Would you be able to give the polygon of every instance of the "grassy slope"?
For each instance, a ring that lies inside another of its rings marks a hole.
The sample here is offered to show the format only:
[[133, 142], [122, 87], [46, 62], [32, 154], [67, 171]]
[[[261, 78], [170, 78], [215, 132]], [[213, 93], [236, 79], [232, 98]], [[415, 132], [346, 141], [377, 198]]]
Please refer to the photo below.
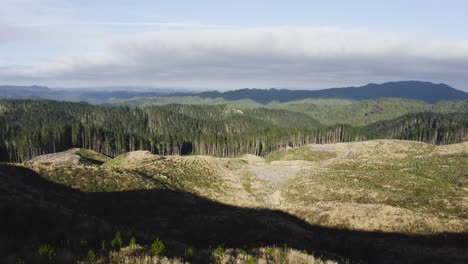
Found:
[[335, 157], [336, 153], [331, 152], [327, 151], [315, 151], [308, 146], [292, 149], [277, 151], [266, 155], [265, 158], [269, 162], [277, 160], [282, 160], [284, 161], [291, 160], [318, 161], [326, 160]]
[[129, 154], [127, 152], [107, 161], [102, 165], [107, 166], [119, 166], [125, 163], [125, 161]]
[[[290, 212], [312, 223], [331, 226], [341, 226], [359, 229], [430, 233], [444, 231], [468, 231], [462, 224], [468, 224], [466, 201], [468, 185], [468, 144], [464, 143], [446, 146], [437, 146], [409, 141], [377, 140], [373, 141], [310, 146], [274, 152], [262, 158], [249, 155], [237, 158], [220, 158], [201, 156], [170, 157], [164, 158], [145, 152], [126, 153], [106, 162], [103, 166], [47, 166], [35, 165], [34, 169], [53, 181], [85, 191], [119, 191], [158, 188], [178, 189], [191, 192], [209, 198], [235, 205], [277, 208]], [[388, 209], [388, 215], [383, 220], [371, 213]], [[342, 208], [340, 213], [333, 207]], [[353, 208], [358, 208], [356, 213], [352, 213]]]
[[111, 158], [97, 152], [91, 150], [85, 149], [79, 149], [73, 153], [76, 154], [81, 157], [82, 160], [81, 161], [82, 163], [87, 162], [94, 164], [102, 164], [110, 160], [111, 160]]
[[[303, 211], [304, 217], [316, 223], [332, 225], [352, 226], [356, 228], [383, 229], [388, 231], [432, 233], [447, 230], [467, 231], [468, 217], [467, 213], [468, 162], [467, 143], [451, 146], [458, 149], [457, 153], [446, 154], [442, 148], [419, 143], [390, 141], [374, 141], [356, 144], [352, 147], [346, 144], [331, 145], [338, 153], [338, 159], [332, 159], [319, 165], [313, 165], [290, 180], [284, 194], [285, 200], [299, 211]], [[306, 212], [312, 207], [318, 209]], [[384, 215], [379, 213], [386, 210]]]
[[[440, 146], [405, 141], [385, 140], [321, 145], [314, 145], [272, 153], [265, 158], [248, 155], [236, 158], [218, 158], [202, 156], [169, 157], [148, 162], [129, 158], [131, 153], [107, 162], [106, 166], [86, 165], [77, 166], [29, 164], [26, 168], [31, 168], [43, 177], [59, 184], [89, 193], [96, 193], [97, 197], [117, 192], [111, 195], [139, 190], [179, 190], [241, 208], [263, 208], [278, 209], [304, 220], [308, 223], [322, 227], [356, 230], [395, 232], [409, 234], [435, 234], [441, 232], [468, 232], [468, 208], [466, 202], [468, 198], [468, 143]], [[430, 250], [414, 242], [404, 245], [405, 251], [385, 244], [392, 239], [387, 238], [374, 245], [384, 243], [382, 247], [420, 256], [416, 252], [423, 252], [441, 256], [449, 253], [441, 245]], [[219, 253], [208, 251], [202, 254], [212, 259], [244, 258], [238, 247], [229, 258], [226, 249]], [[182, 222], [186, 225], [197, 219], [203, 221], [225, 221], [223, 214], [214, 216], [194, 215]], [[116, 197], [118, 202], [107, 204], [112, 208], [123, 202], [137, 205], [141, 202], [146, 214], [147, 205], [136, 198], [123, 199]], [[267, 258], [264, 248], [255, 250], [251, 248], [246, 254], [260, 258]], [[242, 233], [254, 237], [265, 235], [258, 227], [252, 235], [247, 227]], [[172, 206], [170, 201], [154, 200], [164, 208]], [[124, 251], [116, 254], [125, 259], [132, 259], [135, 253], [128, 255]], [[177, 209], [176, 216], [190, 208], [193, 201], [191, 197], [185, 210]], [[321, 239], [318, 245], [327, 245], [327, 239]], [[460, 256], [458, 251], [450, 251], [451, 256]], [[148, 254], [148, 247], [136, 255]], [[348, 233], [361, 241], [360, 234]], [[159, 214], [163, 211], [157, 207], [153, 209]], [[368, 252], [356, 252], [361, 257]], [[94, 202], [107, 203], [100, 198]], [[241, 219], [233, 219], [236, 226]], [[177, 193], [174, 197], [186, 197]], [[283, 254], [290, 255], [288, 248]], [[405, 240], [397, 239], [400, 245]], [[300, 232], [293, 237], [300, 238]], [[303, 254], [301, 258], [312, 257]], [[272, 228], [277, 232], [283, 229]], [[267, 228], [266, 235], [272, 231]], [[333, 250], [344, 250], [338, 247]], [[123, 216], [130, 214], [122, 212]]]

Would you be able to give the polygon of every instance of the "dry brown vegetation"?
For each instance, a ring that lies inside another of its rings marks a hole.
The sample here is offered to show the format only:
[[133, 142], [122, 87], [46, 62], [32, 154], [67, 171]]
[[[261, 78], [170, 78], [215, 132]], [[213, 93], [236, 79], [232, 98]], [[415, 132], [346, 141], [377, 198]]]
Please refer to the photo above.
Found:
[[[207, 250], [197, 253], [203, 255], [205, 259], [209, 262], [220, 264], [267, 264], [272, 263], [284, 264], [288, 263], [295, 264], [334, 264], [339, 262], [324, 259], [320, 256], [313, 256], [297, 250], [277, 247], [261, 247], [250, 252], [240, 249], [223, 249], [222, 253], [215, 250]], [[125, 264], [141, 263], [142, 264], [178, 264], [187, 263], [191, 262], [177, 257], [172, 258], [153, 256], [146, 251], [144, 247], [138, 246], [132, 249], [128, 247], [110, 253], [109, 256], [91, 261], [86, 260], [81, 263], [102, 263]]]
[[[29, 166], [54, 181], [87, 191], [115, 191], [160, 188], [182, 189], [218, 201], [234, 205], [279, 209], [293, 214], [311, 223], [336, 227], [342, 227], [363, 230], [398, 231], [416, 233], [432, 233], [448, 231], [468, 231], [468, 142], [442, 146], [408, 141], [386, 140], [375, 141], [314, 145], [272, 153], [265, 158], [249, 155], [236, 158], [218, 158], [206, 156], [171, 156], [163, 158], [145, 151], [130, 152], [108, 161], [101, 166], [74, 166], [76, 150], [38, 157]], [[38, 161], [55, 164], [51, 166], [37, 165]]]
[[[191, 193], [224, 204], [241, 208], [273, 209], [288, 213], [314, 226], [347, 230], [396, 233], [416, 235], [433, 235], [445, 232], [468, 233], [468, 142], [445, 146], [436, 146], [417, 142], [389, 140], [372, 141], [309, 146], [272, 153], [266, 157], [247, 155], [235, 158], [219, 158], [207, 156], [174, 156], [162, 157], [146, 152], [133, 152], [122, 155], [112, 160], [102, 158], [103, 166], [96, 163], [76, 163], [76, 156], [84, 151], [76, 149], [67, 152], [39, 157], [23, 166], [54, 182], [86, 192], [119, 192], [139, 190], [177, 190]], [[251, 248], [248, 252], [239, 248], [224, 249], [220, 252], [204, 249], [200, 254], [211, 262], [224, 263], [335, 263], [300, 250], [272, 246]], [[182, 263], [187, 260], [176, 256], [168, 257], [151, 256], [143, 245], [140, 251], [124, 249], [101, 256], [91, 262], [136, 263]], [[452, 252], [432, 252], [443, 255]], [[410, 249], [416, 252], [421, 249]]]

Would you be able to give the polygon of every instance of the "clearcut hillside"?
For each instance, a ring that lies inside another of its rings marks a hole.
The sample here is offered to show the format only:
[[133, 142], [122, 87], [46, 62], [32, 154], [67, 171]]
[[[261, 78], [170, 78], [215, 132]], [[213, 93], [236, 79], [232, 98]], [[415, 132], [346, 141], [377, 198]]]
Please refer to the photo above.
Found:
[[[24, 259], [28, 263], [48, 257], [37, 253], [40, 245], [49, 245], [54, 251], [53, 260], [67, 262], [80, 260], [118, 263], [147, 260], [174, 263], [190, 262], [243, 263], [259, 262], [280, 263], [313, 263], [358, 262], [371, 263], [392, 261], [403, 262], [434, 262], [463, 263], [467, 261], [468, 191], [468, 147], [467, 142], [441, 146], [417, 142], [393, 140], [374, 140], [359, 142], [309, 145], [276, 151], [262, 157], [250, 155], [226, 158], [199, 155], [187, 156], [160, 156], [140, 151], [127, 153], [102, 163], [95, 162], [77, 164], [53, 160], [20, 164], [2, 163], [0, 167], [0, 208], [3, 218], [1, 242], [8, 246], [0, 252], [2, 259]], [[74, 154], [88, 151], [75, 149]], [[48, 158], [39, 156], [38, 161]]]

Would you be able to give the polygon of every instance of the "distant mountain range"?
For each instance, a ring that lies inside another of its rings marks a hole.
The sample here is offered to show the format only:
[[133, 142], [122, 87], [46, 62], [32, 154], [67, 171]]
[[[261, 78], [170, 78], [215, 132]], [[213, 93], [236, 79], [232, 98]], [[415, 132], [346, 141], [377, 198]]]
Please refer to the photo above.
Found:
[[113, 98], [120, 99], [127, 99], [137, 97], [148, 97], [161, 96], [167, 94], [167, 90], [155, 91], [146, 91], [124, 90], [121, 88], [114, 90], [110, 88], [104, 89], [66, 89], [59, 90], [41, 86], [24, 86], [0, 85], [0, 99], [49, 99], [71, 101], [82, 101], [94, 103], [101, 103]]
[[189, 93], [180, 93], [175, 95], [180, 96], [197, 96], [207, 98], [222, 98], [226, 100], [235, 100], [250, 99], [257, 102], [265, 104], [273, 101], [284, 102], [306, 99], [347, 99], [362, 100], [382, 98], [401, 98], [421, 100], [431, 103], [435, 103], [439, 101], [468, 100], [468, 93], [451, 87], [445, 84], [435, 84], [430, 82], [410, 81], [401, 81], [399, 82], [389, 82], [381, 84], [368, 84], [364, 86], [358, 87], [335, 88], [319, 90], [298, 90], [276, 89], [262, 90], [264, 89], [245, 89], [223, 92], [211, 91], [213, 92]]
[[411, 81], [401, 81], [397, 82], [389, 82], [381, 84], [368, 84], [364, 86], [356, 87], [335, 88], [319, 90], [299, 90], [277, 89], [243, 89], [224, 92], [213, 91], [201, 92], [183, 92], [167, 93], [167, 91], [144, 91], [104, 90], [82, 90], [78, 89], [60, 90], [55, 90], [40, 86], [0, 86], [0, 98], [20, 99], [35, 98], [39, 98], [74, 101], [84, 101], [96, 103], [102, 103], [112, 98], [119, 99], [127, 99], [137, 97], [153, 97], [160, 96], [165, 97], [169, 96], [180, 97], [195, 96], [205, 98], [222, 98], [229, 101], [248, 99], [264, 104], [274, 101], [285, 102], [306, 99], [347, 99], [362, 100], [382, 98], [402, 98], [420, 100], [430, 103], [435, 103], [441, 101], [468, 100], [468, 93], [451, 87], [445, 84], [437, 84], [429, 82]]

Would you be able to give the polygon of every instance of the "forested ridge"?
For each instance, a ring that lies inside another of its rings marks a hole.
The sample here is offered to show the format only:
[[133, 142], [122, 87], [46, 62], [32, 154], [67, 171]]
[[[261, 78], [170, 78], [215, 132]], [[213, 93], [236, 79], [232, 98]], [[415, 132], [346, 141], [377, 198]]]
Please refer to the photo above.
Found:
[[407, 114], [399, 118], [389, 121], [380, 121], [362, 128], [363, 129], [367, 137], [372, 139], [375, 138], [387, 138], [420, 141], [435, 144], [449, 144], [468, 140], [468, 113], [454, 113], [446, 114], [423, 112], [424, 113]]
[[155, 154], [168, 155], [203, 154], [222, 156], [233, 156], [246, 153], [261, 155], [279, 149], [313, 143], [322, 143], [341, 142], [380, 138], [391, 138], [417, 140], [438, 144], [448, 144], [468, 139], [468, 116], [464, 114], [443, 114], [427, 113], [411, 114], [389, 121], [379, 122], [363, 127], [354, 127], [347, 125], [322, 126], [315, 120], [307, 115], [283, 110], [261, 108], [241, 110], [220, 106], [174, 105], [137, 107], [108, 107], [91, 105], [86, 103], [76, 103], [45, 100], [1, 100], [0, 105], [0, 160], [18, 162], [27, 160], [35, 156], [76, 147], [91, 149], [109, 156], [115, 156], [129, 151], [140, 150], [148, 150]]
[[413, 81], [400, 81], [396, 82], [388, 82], [380, 84], [371, 83], [360, 87], [354, 87], [334, 88], [318, 90], [311, 90], [263, 89], [243, 89], [224, 92], [212, 91], [197, 93], [181, 93], [169, 94], [169, 96], [198, 96], [204, 98], [222, 98], [228, 100], [236, 100], [249, 99], [264, 104], [275, 101], [282, 102], [286, 102], [310, 98], [321, 99], [344, 99], [365, 100], [381, 98], [401, 98], [421, 100], [430, 103], [435, 103], [441, 101], [460, 100], [464, 100], [468, 99], [468, 93], [453, 88], [445, 84], [437, 84], [429, 82]]
[[75, 101], [84, 101], [92, 103], [106, 103], [121, 99], [123, 100], [128, 99], [154, 97], [172, 97], [181, 98], [188, 97], [211, 98], [223, 99], [228, 101], [249, 100], [262, 104], [267, 104], [273, 102], [288, 102], [307, 99], [336, 99], [365, 100], [383, 98], [404, 98], [424, 101], [428, 103], [434, 103], [442, 101], [463, 100], [468, 100], [468, 93], [454, 88], [446, 84], [417, 81], [398, 81], [394, 82], [388, 82], [380, 84], [370, 83], [366, 85], [357, 87], [346, 87], [315, 90], [264, 89], [248, 88], [223, 92], [215, 91], [193, 92], [178, 92], [173, 90], [161, 89], [147, 90], [147, 88], [140, 90], [135, 87], [118, 87], [102, 89], [50, 89], [46, 87], [36, 86], [22, 86], [0, 85], [0, 98], [11, 99], [45, 99]]

